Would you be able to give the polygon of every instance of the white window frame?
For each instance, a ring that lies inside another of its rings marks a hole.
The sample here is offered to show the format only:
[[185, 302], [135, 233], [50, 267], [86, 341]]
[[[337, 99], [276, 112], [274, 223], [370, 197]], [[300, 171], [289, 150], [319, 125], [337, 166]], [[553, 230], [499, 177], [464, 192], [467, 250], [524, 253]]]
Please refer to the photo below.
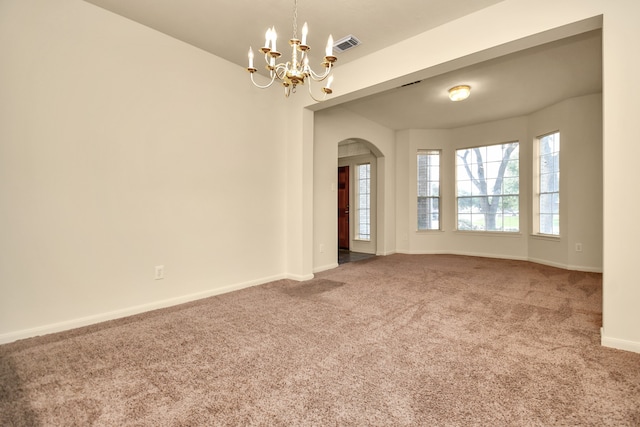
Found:
[[[534, 211], [534, 234], [542, 236], [560, 238], [560, 207], [561, 203], [560, 182], [560, 176], [561, 172], [560, 163], [561, 154], [560, 141], [560, 131], [553, 131], [537, 137], [534, 143], [535, 148], [534, 185], [535, 186], [533, 207]], [[557, 160], [553, 162], [551, 173], [557, 174], [555, 187], [557, 191], [542, 191], [542, 183], [543, 175], [542, 171], [543, 163], [541, 146], [542, 140], [552, 136], [558, 139], [553, 144], [557, 144], [556, 149], [550, 153], [557, 155]], [[542, 212], [542, 195], [551, 196], [555, 195], [557, 202], [557, 213], [553, 212]], [[552, 225], [551, 232], [543, 231], [543, 215], [551, 215]]]
[[[442, 229], [441, 200], [441, 192], [440, 188], [441, 178], [441, 158], [442, 160], [441, 150], [433, 149], [418, 149], [416, 157], [416, 163], [417, 167], [416, 176], [416, 212], [417, 216], [416, 221], [416, 226], [418, 231], [439, 231]], [[437, 172], [437, 176], [434, 177], [433, 170], [434, 166], [427, 160], [425, 176], [421, 181], [420, 164], [420, 156], [433, 156], [435, 155], [438, 159]], [[426, 225], [421, 227], [420, 214], [421, 199], [426, 199], [427, 203], [426, 214], [432, 218], [426, 218]], [[436, 215], [437, 227], [432, 226], [433, 215]], [[434, 200], [438, 208], [435, 213], [428, 207], [434, 207]], [[433, 191], [433, 184], [437, 185], [436, 191]], [[431, 195], [434, 193], [438, 195]]]
[[[371, 241], [371, 163], [368, 162], [356, 164], [356, 174], [355, 179], [356, 183], [355, 190], [355, 204], [356, 208], [355, 215], [355, 239], [363, 241]], [[367, 170], [366, 176], [363, 178], [361, 175], [361, 168], [366, 166]]]

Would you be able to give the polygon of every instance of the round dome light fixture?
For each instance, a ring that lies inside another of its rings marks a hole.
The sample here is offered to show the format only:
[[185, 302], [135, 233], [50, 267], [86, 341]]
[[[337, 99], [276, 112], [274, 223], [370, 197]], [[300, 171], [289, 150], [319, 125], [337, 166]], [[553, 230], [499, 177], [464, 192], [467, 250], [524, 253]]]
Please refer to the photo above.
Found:
[[471, 87], [467, 85], [459, 85], [449, 89], [449, 98], [453, 101], [461, 101], [467, 99], [469, 96]]

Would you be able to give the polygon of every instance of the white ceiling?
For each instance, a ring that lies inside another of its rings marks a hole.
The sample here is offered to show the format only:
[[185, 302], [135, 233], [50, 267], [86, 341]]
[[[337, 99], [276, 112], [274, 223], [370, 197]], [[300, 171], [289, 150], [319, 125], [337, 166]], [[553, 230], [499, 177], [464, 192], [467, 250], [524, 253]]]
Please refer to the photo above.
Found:
[[[447, 128], [494, 120], [529, 113], [568, 97], [600, 92], [602, 88], [601, 39], [599, 30], [524, 51], [428, 79], [416, 84], [342, 104], [347, 109], [394, 129], [417, 128]], [[279, 46], [292, 36], [294, 0], [84, 0], [169, 35], [244, 67], [247, 63], [247, 50], [250, 45], [256, 50], [264, 44], [264, 34], [267, 27], [275, 25], [279, 35]], [[329, 33], [337, 40], [351, 34], [358, 38], [362, 44], [338, 56], [338, 66], [503, 0], [410, 0], [345, 2], [340, 0], [298, 0], [298, 33], [304, 22], [309, 22], [308, 44], [312, 46], [311, 59], [317, 51], [321, 56]], [[446, 89], [461, 82], [472, 86], [472, 95], [467, 101], [454, 103], [447, 100]], [[281, 91], [275, 91], [273, 96], [281, 96]]]
[[[444, 74], [410, 85], [342, 104], [343, 107], [392, 129], [429, 129], [458, 127], [528, 114], [568, 98], [602, 92], [602, 67], [601, 30], [596, 30], [518, 52]], [[448, 89], [459, 84], [471, 85], [471, 96], [465, 101], [453, 102], [448, 99]]]

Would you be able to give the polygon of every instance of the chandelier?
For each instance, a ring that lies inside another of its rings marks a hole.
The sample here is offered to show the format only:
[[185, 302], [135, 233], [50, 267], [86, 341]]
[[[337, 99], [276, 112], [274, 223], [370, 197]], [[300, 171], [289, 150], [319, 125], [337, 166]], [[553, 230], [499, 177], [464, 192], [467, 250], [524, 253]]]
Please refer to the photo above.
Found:
[[[260, 50], [263, 54], [271, 81], [265, 85], [258, 84], [254, 79], [254, 74], [257, 70], [254, 66], [254, 52], [250, 46], [248, 54], [249, 64], [247, 69], [250, 74], [252, 83], [257, 87], [263, 89], [270, 87], [277, 79], [284, 87], [285, 98], [296, 92], [297, 85], [304, 85], [305, 80], [309, 80], [309, 94], [315, 101], [322, 102], [328, 94], [332, 93], [331, 85], [334, 77], [330, 75], [333, 65], [337, 59], [333, 54], [333, 37], [329, 35], [324, 58], [321, 64], [324, 68], [323, 72], [317, 73], [310, 68], [308, 54], [310, 47], [306, 42], [308, 31], [308, 24], [304, 22], [301, 41], [297, 35], [297, 0], [294, 0], [293, 36], [289, 41], [291, 48], [291, 60], [287, 62], [275, 63], [282, 54], [276, 49], [277, 34], [274, 26], [268, 29], [265, 36], [265, 45]], [[325, 96], [318, 100], [311, 91], [311, 81], [321, 82], [327, 79], [327, 84], [321, 89]]]

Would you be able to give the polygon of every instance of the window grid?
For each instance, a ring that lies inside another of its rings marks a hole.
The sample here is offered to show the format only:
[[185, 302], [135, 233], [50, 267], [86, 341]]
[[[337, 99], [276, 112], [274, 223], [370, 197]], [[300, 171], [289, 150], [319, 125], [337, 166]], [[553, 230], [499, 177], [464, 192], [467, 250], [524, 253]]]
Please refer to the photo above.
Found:
[[440, 214], [439, 210], [440, 202], [440, 150], [419, 150], [417, 156], [417, 230], [440, 230]]
[[560, 192], [559, 182], [560, 178], [560, 135], [558, 131], [538, 138], [538, 149], [539, 153], [538, 160], [539, 166], [538, 173], [539, 177], [538, 181], [539, 191], [538, 195], [539, 221], [539, 233], [542, 234], [560, 236], [559, 218]]
[[467, 230], [501, 232], [519, 232], [519, 143], [514, 141], [509, 143], [463, 149], [456, 151], [457, 202], [457, 230]]
[[358, 239], [363, 240], [370, 240], [371, 236], [370, 229], [370, 211], [371, 213], [370, 204], [371, 200], [370, 183], [370, 164], [369, 163], [357, 165], [357, 208], [357, 212], [356, 216], [357, 220]]

